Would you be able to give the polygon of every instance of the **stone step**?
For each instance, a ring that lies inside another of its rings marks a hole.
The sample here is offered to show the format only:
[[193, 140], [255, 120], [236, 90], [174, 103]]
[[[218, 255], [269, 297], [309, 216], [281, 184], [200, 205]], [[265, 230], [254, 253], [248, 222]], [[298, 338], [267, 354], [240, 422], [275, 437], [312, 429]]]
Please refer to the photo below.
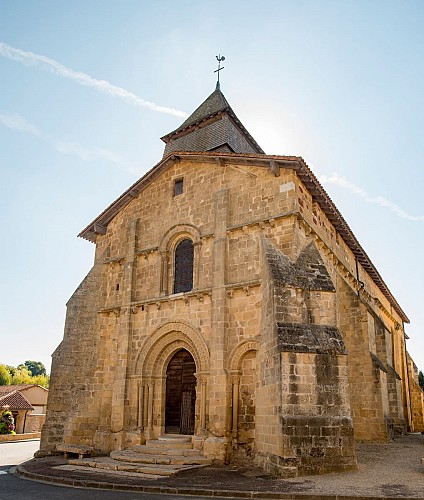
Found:
[[98, 458], [78, 459], [74, 459], [68, 460], [68, 464], [74, 466], [80, 466], [94, 468], [98, 471], [99, 470], [122, 472], [128, 472], [148, 475], [151, 476], [170, 476], [186, 470], [205, 466], [206, 464], [184, 465], [148, 464], [144, 465], [140, 464], [136, 465], [131, 462], [126, 462], [118, 461], [108, 457], [96, 457]]
[[212, 461], [204, 457], [198, 452], [194, 455], [188, 456], [173, 454], [168, 455], [166, 454], [153, 454], [147, 453], [145, 454], [132, 449], [128, 450], [118, 450], [110, 452], [110, 458], [116, 461], [143, 464], [177, 465], [210, 465]]
[[143, 454], [166, 455], [174, 455], [191, 456], [195, 456], [199, 455], [199, 451], [191, 448], [173, 447], [155, 446], [150, 443], [147, 445], [135, 445], [130, 448], [134, 451]]
[[174, 434], [166, 433], [168, 434], [164, 434], [158, 438], [161, 441], [185, 442], [187, 442], [191, 443], [192, 441], [193, 436], [192, 435]]
[[192, 440], [182, 439], [172, 439], [160, 437], [159, 439], [153, 440], [147, 440], [145, 446], [159, 447], [164, 448], [188, 448], [186, 449], [192, 448]]
[[152, 447], [166, 449], [191, 449], [192, 447], [192, 443], [179, 443], [169, 442], [158, 440], [148, 440], [144, 446], [148, 447]]

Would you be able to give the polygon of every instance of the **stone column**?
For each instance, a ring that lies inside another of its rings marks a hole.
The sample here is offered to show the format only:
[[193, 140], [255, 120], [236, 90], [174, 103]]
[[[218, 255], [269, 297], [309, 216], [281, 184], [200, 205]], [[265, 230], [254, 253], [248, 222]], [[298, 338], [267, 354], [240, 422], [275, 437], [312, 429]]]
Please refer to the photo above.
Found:
[[160, 294], [163, 295], [167, 295], [168, 293], [168, 280], [169, 258], [169, 252], [165, 250], [165, 251], [160, 252], [161, 275], [160, 276]]
[[227, 443], [228, 416], [228, 403], [231, 397], [227, 393], [227, 376], [225, 368], [226, 358], [227, 300], [225, 286], [226, 282], [227, 228], [229, 197], [229, 189], [224, 189], [214, 194], [215, 214], [215, 224], [213, 250], [213, 277], [212, 300], [212, 313], [210, 347], [210, 374], [208, 387], [209, 431], [214, 436], [207, 439], [204, 446], [205, 456], [221, 461], [225, 460]]
[[140, 380], [138, 383], [138, 417], [137, 424], [138, 428], [143, 428], [143, 420], [144, 392], [144, 388], [143, 384]]
[[135, 274], [134, 270], [137, 234], [137, 221], [131, 221], [128, 226], [127, 233], [127, 245], [124, 266], [124, 271], [122, 291], [122, 303], [116, 340], [114, 365], [115, 369], [112, 390], [111, 419], [112, 445], [112, 449], [122, 449], [124, 442], [124, 437], [123, 432], [124, 428], [125, 416], [124, 412], [127, 387], [127, 372], [129, 360], [129, 345], [131, 340], [132, 320], [132, 314], [129, 306], [132, 300], [134, 284]]
[[154, 382], [149, 382], [148, 385], [148, 396], [147, 401], [148, 399], [147, 418], [147, 436], [145, 437], [151, 438], [153, 430], [153, 414], [154, 392], [154, 386], [155, 386]]
[[238, 423], [238, 411], [239, 397], [239, 393], [240, 375], [233, 375], [232, 378], [232, 429], [233, 437], [237, 437]]
[[148, 393], [149, 389], [148, 388], [148, 384], [144, 384], [143, 389], [143, 416], [143, 422], [142, 420], [143, 429], [146, 429], [148, 424]]
[[202, 241], [200, 240], [195, 242], [194, 243], [194, 251], [193, 274], [193, 289], [195, 290], [199, 288], [199, 287], [202, 288], [200, 276], [201, 272], [201, 260], [200, 256], [202, 245]]
[[197, 381], [197, 385], [200, 389], [197, 391], [197, 395], [199, 398], [199, 427], [198, 431], [200, 434], [204, 434], [206, 427], [206, 405], [207, 401], [206, 400], [207, 396], [206, 395], [207, 381], [204, 375], [195, 374]]

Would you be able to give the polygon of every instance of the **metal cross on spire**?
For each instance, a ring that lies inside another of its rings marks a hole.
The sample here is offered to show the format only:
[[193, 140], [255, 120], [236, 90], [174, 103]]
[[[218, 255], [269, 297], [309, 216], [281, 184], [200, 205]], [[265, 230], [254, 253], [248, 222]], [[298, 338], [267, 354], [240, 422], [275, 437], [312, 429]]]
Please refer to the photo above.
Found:
[[217, 78], [216, 90], [220, 90], [220, 71], [225, 68], [223, 67], [221, 67], [221, 62], [225, 60], [225, 57], [220, 55], [219, 54], [216, 58], [218, 62], [218, 69], [214, 71], [214, 73], [218, 73]]

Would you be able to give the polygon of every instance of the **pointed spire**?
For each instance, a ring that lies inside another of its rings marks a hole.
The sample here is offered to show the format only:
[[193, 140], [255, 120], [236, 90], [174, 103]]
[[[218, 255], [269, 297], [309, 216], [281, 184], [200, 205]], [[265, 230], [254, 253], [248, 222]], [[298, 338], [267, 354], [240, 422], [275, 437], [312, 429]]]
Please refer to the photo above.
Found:
[[182, 123], [180, 127], [179, 127], [170, 134], [175, 134], [185, 129], [190, 126], [200, 122], [213, 115], [231, 108], [228, 102], [218, 86], [219, 84], [217, 82], [217, 87], [215, 91]]
[[173, 151], [214, 151], [264, 154], [264, 152], [249, 133], [237, 117], [220, 89], [219, 79], [214, 91], [184, 122], [180, 127], [161, 138], [166, 143], [164, 156]]

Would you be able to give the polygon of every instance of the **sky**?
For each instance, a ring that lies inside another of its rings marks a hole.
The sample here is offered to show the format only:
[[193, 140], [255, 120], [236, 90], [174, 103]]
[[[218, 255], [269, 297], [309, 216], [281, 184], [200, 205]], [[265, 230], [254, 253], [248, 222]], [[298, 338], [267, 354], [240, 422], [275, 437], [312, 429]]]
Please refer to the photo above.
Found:
[[424, 3], [420, 0], [259, 0], [119, 0], [1, 0], [0, 5], [0, 249], [2, 285], [0, 293], [0, 362], [15, 366], [29, 359], [42, 361], [49, 371], [52, 353], [62, 339], [67, 301], [92, 266], [95, 245], [76, 237], [102, 210], [162, 158], [164, 144], [158, 139], [176, 128], [215, 89], [216, 54], [225, 55], [220, 87], [238, 117], [267, 154], [301, 155], [314, 171], [409, 318], [407, 347], [419, 368], [424, 370], [424, 300], [422, 252], [424, 248], [423, 161], [424, 151]]

